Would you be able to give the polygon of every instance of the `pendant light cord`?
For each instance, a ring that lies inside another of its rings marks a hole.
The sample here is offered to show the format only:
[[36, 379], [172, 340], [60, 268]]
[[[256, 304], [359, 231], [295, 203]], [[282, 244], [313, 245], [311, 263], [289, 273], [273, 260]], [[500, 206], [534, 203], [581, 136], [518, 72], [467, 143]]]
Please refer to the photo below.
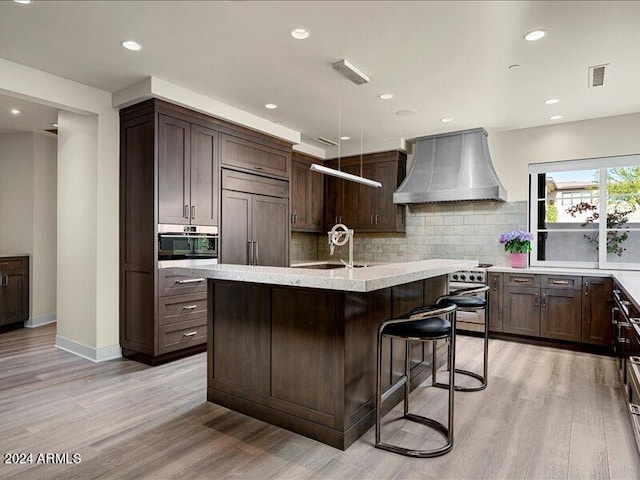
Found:
[[363, 177], [363, 90], [361, 86], [360, 91], [360, 151], [361, 149], [360, 158], [360, 176]]
[[342, 81], [343, 80], [339, 79], [338, 92], [338, 147], [338, 171], [341, 171], [341, 114], [341, 99], [342, 85]]

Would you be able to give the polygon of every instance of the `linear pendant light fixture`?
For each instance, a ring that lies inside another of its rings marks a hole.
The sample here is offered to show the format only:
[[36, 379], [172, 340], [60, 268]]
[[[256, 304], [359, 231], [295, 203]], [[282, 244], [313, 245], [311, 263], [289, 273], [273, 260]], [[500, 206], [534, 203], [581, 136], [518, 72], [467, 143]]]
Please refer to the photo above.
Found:
[[313, 171], [336, 177], [347, 180], [359, 183], [373, 187], [382, 187], [382, 184], [380, 182], [369, 179], [337, 170], [314, 163], [310, 167], [310, 171]]
[[[361, 155], [360, 176], [355, 175], [314, 163], [310, 167], [310, 171], [314, 171], [346, 180], [351, 181], [373, 187], [381, 188], [382, 184], [378, 181], [365, 178], [362, 175], [362, 157], [363, 143], [362, 120], [362, 94], [361, 96], [361, 114], [360, 119]], [[332, 64], [333, 68], [347, 78], [357, 85], [361, 85], [369, 82], [369, 77], [358, 68], [346, 59], [343, 59]], [[341, 138], [340, 123], [341, 125], [341, 109], [339, 104], [338, 115], [338, 138]], [[338, 168], [340, 168], [340, 143], [338, 143]]]

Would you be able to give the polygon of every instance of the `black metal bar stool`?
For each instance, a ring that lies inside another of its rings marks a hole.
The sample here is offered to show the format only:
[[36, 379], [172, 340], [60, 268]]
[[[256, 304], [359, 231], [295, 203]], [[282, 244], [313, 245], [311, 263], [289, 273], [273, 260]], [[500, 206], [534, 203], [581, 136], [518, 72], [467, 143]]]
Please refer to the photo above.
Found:
[[[436, 301], [435, 305], [455, 305], [459, 311], [468, 312], [475, 312], [482, 311], [484, 319], [484, 338], [483, 361], [483, 370], [482, 375], [468, 370], [454, 368], [455, 373], [471, 377], [479, 381], [481, 385], [473, 386], [466, 386], [456, 385], [454, 390], [459, 391], [468, 392], [481, 391], [487, 387], [488, 373], [488, 339], [487, 299], [475, 295], [483, 293], [488, 296], [489, 287], [485, 285], [482, 286], [458, 290], [449, 295], [440, 296]], [[436, 375], [436, 371], [433, 374], [433, 385], [439, 388], [449, 388], [449, 384], [437, 382]], [[448, 364], [448, 370], [452, 370], [450, 364]], [[449, 348], [453, 348], [450, 344]]]
[[[410, 341], [433, 342], [432, 371], [435, 376], [436, 364], [436, 340], [443, 339], [449, 339], [450, 345], [454, 348], [449, 348], [448, 357], [449, 365], [455, 366], [455, 305], [447, 305], [419, 307], [402, 317], [391, 319], [383, 322], [378, 331], [377, 348], [376, 412], [375, 447], [403, 455], [422, 458], [439, 456], [448, 453], [453, 447], [454, 403], [454, 388], [449, 388], [448, 401], [448, 426], [430, 418], [409, 413], [410, 373]], [[431, 450], [421, 450], [409, 449], [381, 442], [381, 423], [383, 402], [399, 389], [404, 385], [404, 413], [403, 418], [420, 423], [436, 430], [446, 438], [447, 442], [444, 446]], [[383, 394], [382, 389], [382, 342], [384, 338], [393, 338], [405, 340], [405, 370], [402, 378]], [[452, 368], [450, 375], [450, 385], [454, 385], [454, 373]]]

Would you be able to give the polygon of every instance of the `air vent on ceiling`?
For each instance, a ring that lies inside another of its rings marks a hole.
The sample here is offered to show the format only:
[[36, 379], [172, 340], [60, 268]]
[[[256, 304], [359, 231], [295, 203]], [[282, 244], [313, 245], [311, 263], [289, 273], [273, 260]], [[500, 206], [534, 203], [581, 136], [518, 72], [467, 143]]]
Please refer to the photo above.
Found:
[[316, 141], [327, 146], [334, 146], [338, 145], [338, 143], [326, 138], [322, 137], [316, 137], [315, 140]]
[[604, 64], [602, 65], [589, 67], [589, 87], [596, 87], [604, 85], [604, 81], [605, 71], [608, 64]]

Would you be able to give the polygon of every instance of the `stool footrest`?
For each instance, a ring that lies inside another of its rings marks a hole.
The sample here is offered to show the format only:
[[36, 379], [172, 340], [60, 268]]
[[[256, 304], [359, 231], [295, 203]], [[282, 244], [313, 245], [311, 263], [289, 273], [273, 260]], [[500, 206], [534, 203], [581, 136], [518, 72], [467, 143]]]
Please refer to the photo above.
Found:
[[407, 456], [421, 458], [427, 458], [440, 456], [450, 451], [453, 447], [453, 442], [449, 438], [449, 430], [442, 423], [430, 418], [409, 413], [403, 416], [405, 419], [419, 423], [429, 427], [441, 434], [447, 439], [447, 443], [440, 448], [429, 450], [417, 450], [404, 448], [384, 443], [377, 443], [375, 447], [395, 453]]
[[[454, 369], [455, 373], [468, 376], [477, 380], [482, 383], [477, 386], [461, 386], [457, 385], [454, 387], [456, 391], [467, 392], [472, 392], [484, 390], [487, 386], [487, 382], [485, 378], [477, 373], [466, 370], [460, 369]], [[437, 382], [431, 385], [438, 388], [449, 389], [449, 384], [441, 382]]]

